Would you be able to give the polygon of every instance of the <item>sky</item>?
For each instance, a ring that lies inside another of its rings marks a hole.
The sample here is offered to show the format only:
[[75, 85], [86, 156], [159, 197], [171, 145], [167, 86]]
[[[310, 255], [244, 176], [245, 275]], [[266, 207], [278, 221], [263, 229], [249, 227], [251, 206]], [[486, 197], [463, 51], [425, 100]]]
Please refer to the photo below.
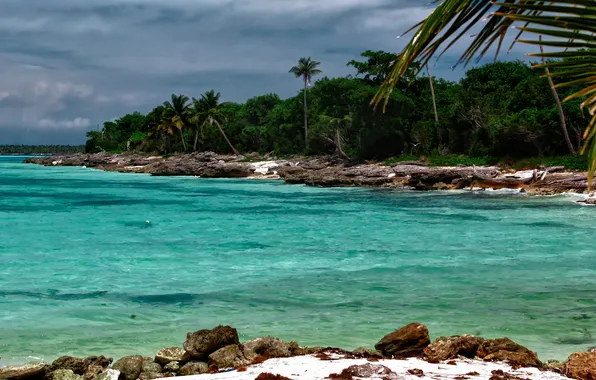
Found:
[[[320, 62], [325, 75], [332, 77], [354, 73], [346, 64], [367, 49], [398, 52], [406, 40], [395, 38], [430, 13], [433, 7], [430, 0], [26, 0], [1, 0], [0, 29], [0, 144], [83, 144], [86, 132], [105, 122], [134, 111], [147, 112], [176, 92], [196, 97], [210, 88], [222, 93], [222, 100], [242, 102], [253, 96], [274, 92], [285, 98], [296, 94], [302, 83], [287, 72], [301, 56], [310, 57]], [[432, 66], [433, 75], [453, 79], [461, 77], [463, 70], [451, 68], [461, 50], [457, 47]]]

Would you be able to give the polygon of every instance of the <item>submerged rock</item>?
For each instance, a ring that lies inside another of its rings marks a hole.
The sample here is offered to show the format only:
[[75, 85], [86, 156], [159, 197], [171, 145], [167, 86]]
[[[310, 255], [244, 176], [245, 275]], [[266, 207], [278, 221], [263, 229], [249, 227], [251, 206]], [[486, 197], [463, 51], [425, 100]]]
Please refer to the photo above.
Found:
[[134, 355], [132, 356], [127, 356], [120, 359], [113, 365], [113, 369], [120, 371], [119, 380], [136, 380], [139, 376], [142, 369], [143, 357], [139, 355]]
[[424, 349], [424, 356], [431, 362], [438, 362], [451, 359], [455, 359], [459, 356], [463, 356], [467, 358], [475, 358], [479, 347], [485, 340], [471, 335], [462, 335], [464, 336], [440, 337]]
[[224, 347], [209, 355], [209, 363], [215, 365], [220, 369], [233, 368], [246, 365], [250, 363], [245, 356], [240, 345], [236, 344]]
[[239, 344], [239, 340], [237, 330], [229, 326], [218, 326], [211, 330], [204, 329], [196, 332], [187, 334], [187, 338], [184, 344], [184, 348], [190, 357], [198, 359], [207, 359], [209, 355], [222, 348], [229, 345]]
[[203, 362], [189, 362], [182, 366], [178, 372], [179, 376], [187, 376], [206, 373], [209, 371], [209, 366], [207, 363]]
[[585, 380], [592, 380], [596, 379], [596, 352], [581, 352], [572, 354], [568, 359], [565, 365], [565, 374], [569, 377], [576, 379]]
[[164, 365], [172, 361], [188, 361], [190, 357], [189, 356], [184, 349], [177, 347], [167, 347], [158, 351], [154, 359], [155, 362]]
[[423, 351], [430, 343], [429, 333], [427, 327], [419, 323], [412, 323], [382, 338], [375, 346], [376, 349], [381, 351], [385, 356], [408, 357], [414, 357], [420, 355]]
[[17, 380], [34, 379], [43, 378], [47, 369], [50, 365], [47, 363], [40, 362], [38, 363], [30, 363], [19, 366], [9, 366], [0, 368], [0, 379], [11, 380]]

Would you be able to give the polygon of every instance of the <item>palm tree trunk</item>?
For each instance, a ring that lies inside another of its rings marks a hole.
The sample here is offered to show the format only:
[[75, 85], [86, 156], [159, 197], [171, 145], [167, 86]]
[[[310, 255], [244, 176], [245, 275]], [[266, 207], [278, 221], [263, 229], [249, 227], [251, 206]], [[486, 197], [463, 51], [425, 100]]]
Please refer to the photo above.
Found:
[[230, 148], [231, 148], [235, 155], [240, 155], [240, 154], [235, 148], [232, 144], [223, 130], [220, 124], [217, 120], [213, 119], [213, 123], [215, 123], [222, 135], [228, 144]]
[[195, 134], [195, 138], [194, 142], [193, 151], [196, 152], [197, 148], [198, 139], [199, 133], [199, 129], [198, 125], [196, 125]]
[[[559, 114], [562, 132], [563, 132], [564, 138], [570, 153], [574, 155], [576, 154], [576, 150], [574, 148], [569, 136], [564, 113], [561, 102], [559, 96], [552, 79], [550, 75], [550, 70], [546, 67], [545, 70], [551, 91], [556, 102]], [[541, 44], [540, 49], [541, 53], [544, 53], [544, 50]], [[543, 56], [542, 60], [543, 64], [547, 62]], [[542, 41], [542, 36], [539, 36], [539, 40]]]
[[307, 94], [308, 86], [306, 76], [304, 79], [304, 127], [305, 143], [305, 147], [308, 152], [309, 145], [308, 136], [308, 113], [307, 98]]
[[431, 74], [430, 69], [427, 62], [426, 66], [427, 72], [429, 79], [431, 92], [435, 121], [437, 130], [437, 134], [439, 142], [440, 145], [442, 141], [441, 134], [441, 132], [439, 126], [439, 120], [437, 108], [436, 101], [434, 86], [433, 80]]
[[340, 130], [339, 128], [336, 128], [336, 154], [341, 157], [345, 159], [349, 159], [349, 156], [343, 151], [342, 146], [342, 141], [341, 137]]
[[181, 139], [183, 146], [184, 152], [186, 152], [186, 150], [187, 150], [185, 141], [184, 136], [182, 129], [179, 129], [181, 137]]

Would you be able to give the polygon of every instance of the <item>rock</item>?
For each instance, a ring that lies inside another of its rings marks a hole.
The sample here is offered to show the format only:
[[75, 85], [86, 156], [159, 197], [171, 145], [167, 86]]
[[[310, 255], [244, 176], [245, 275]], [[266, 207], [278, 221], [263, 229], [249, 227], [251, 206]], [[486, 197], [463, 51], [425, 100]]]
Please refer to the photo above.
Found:
[[183, 376], [187, 376], [206, 373], [209, 371], [209, 366], [207, 363], [203, 362], [189, 362], [182, 366], [178, 372], [179, 375]]
[[467, 358], [472, 358], [476, 357], [478, 349], [484, 340], [484, 339], [469, 335], [462, 335], [464, 336], [441, 337], [436, 340], [424, 349], [424, 356], [431, 362], [438, 362], [451, 359], [455, 359], [459, 356], [463, 356]]
[[277, 374], [273, 374], [265, 372], [260, 374], [254, 379], [257, 380], [293, 380], [291, 379]]
[[184, 362], [189, 360], [190, 358], [184, 349], [177, 347], [167, 347], [158, 351], [154, 359], [155, 362], [164, 365], [172, 361], [179, 361]]
[[209, 363], [215, 365], [220, 369], [233, 368], [246, 365], [251, 362], [245, 358], [241, 345], [233, 344], [235, 345], [229, 345], [216, 351], [209, 356]]
[[366, 363], [362, 365], [353, 365], [345, 369], [339, 374], [331, 374], [328, 378], [335, 379], [340, 379], [351, 380], [355, 377], [359, 378], [376, 379], [392, 380], [393, 379], [400, 379], [400, 377], [390, 369], [385, 366], [377, 364]]
[[144, 361], [143, 362], [141, 368], [141, 372], [146, 373], [152, 373], [150, 372], [158, 373], [162, 372], [162, 366], [159, 364], [155, 362], [148, 360]]
[[96, 376], [93, 380], [118, 380], [120, 373], [118, 370], [112, 369], [107, 369], [102, 373]]
[[565, 364], [566, 363], [555, 360], [548, 360], [544, 365], [545, 369], [556, 372], [560, 373], [564, 373], [565, 371]]
[[362, 347], [360, 347], [351, 352], [355, 353], [353, 354], [361, 355], [364, 357], [370, 357], [383, 358], [383, 356], [382, 352], [378, 350], [373, 350], [368, 348]]
[[430, 343], [429, 333], [427, 327], [419, 323], [412, 323], [382, 338], [375, 346], [376, 349], [381, 351], [385, 356], [408, 357], [414, 357], [420, 355], [423, 351]]
[[190, 357], [200, 359], [207, 359], [209, 355], [222, 348], [229, 345], [239, 344], [239, 342], [237, 330], [229, 326], [219, 326], [211, 330], [200, 330], [194, 333], [188, 333], [187, 338], [184, 344], [184, 348]]
[[120, 359], [115, 363], [112, 368], [120, 371], [119, 380], [136, 380], [139, 376], [142, 369], [143, 357], [139, 355], [135, 355], [133, 356], [127, 356]]
[[295, 350], [299, 348], [293, 341], [294, 346], [290, 343], [285, 342], [281, 339], [269, 336], [256, 339], [243, 343], [243, 351], [244, 355], [249, 362], [259, 356], [264, 356], [270, 358], [280, 358], [293, 356], [293, 349]]
[[496, 339], [484, 340], [478, 349], [477, 356], [484, 359], [486, 361], [503, 361], [515, 366], [528, 367], [543, 367], [542, 363], [538, 358], [536, 354], [525, 347], [514, 342], [507, 338], [502, 338], [500, 339]]
[[181, 367], [180, 362], [176, 361], [173, 361], [167, 364], [163, 367], [163, 371], [167, 373], [177, 372]]
[[152, 380], [160, 378], [166, 377], [164, 373], [154, 372], [144, 372], [139, 375], [139, 380]]
[[45, 378], [48, 379], [52, 379], [52, 373], [59, 369], [65, 369], [73, 371], [74, 374], [83, 375], [87, 378], [92, 378], [99, 373], [99, 368], [106, 370], [112, 362], [113, 358], [107, 358], [104, 356], [92, 356], [85, 358], [79, 358], [68, 356], [62, 356], [54, 361], [47, 370]]
[[104, 373], [104, 369], [102, 366], [98, 365], [89, 365], [85, 372], [84, 377], [84, 379], [88, 380], [92, 380], [93, 379], [100, 374]]
[[39, 363], [30, 363], [19, 366], [9, 366], [0, 368], [0, 379], [11, 380], [32, 379], [43, 378], [50, 364], [41, 362]]
[[82, 380], [84, 376], [75, 374], [72, 370], [64, 369], [58, 369], [52, 373], [52, 379], [55, 380]]
[[576, 379], [585, 380], [596, 380], [596, 352], [581, 352], [572, 354], [568, 359], [565, 365], [565, 374], [569, 377]]

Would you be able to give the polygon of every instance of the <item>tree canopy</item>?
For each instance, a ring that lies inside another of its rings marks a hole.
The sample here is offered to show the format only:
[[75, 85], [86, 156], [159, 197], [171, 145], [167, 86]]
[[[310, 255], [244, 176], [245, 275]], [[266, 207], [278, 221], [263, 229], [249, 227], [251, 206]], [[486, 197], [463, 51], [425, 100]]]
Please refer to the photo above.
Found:
[[[89, 132], [86, 150], [90, 152], [124, 150], [165, 153], [209, 150], [222, 153], [274, 152], [279, 155], [304, 154], [333, 154], [354, 159], [380, 159], [403, 155], [439, 155], [450, 154], [489, 157], [516, 158], [565, 155], [569, 152], [562, 137], [558, 109], [542, 70], [522, 61], [497, 62], [470, 69], [460, 81], [455, 82], [433, 77], [439, 123], [435, 122], [432, 97], [428, 77], [415, 75], [414, 69], [409, 70], [388, 97], [384, 113], [369, 104], [390, 73], [394, 53], [365, 51], [360, 58], [347, 64], [355, 69], [354, 75], [332, 78], [324, 76], [313, 83], [309, 93], [308, 106], [309, 130], [307, 151], [305, 147], [303, 95], [302, 91], [285, 100], [274, 94], [254, 96], [243, 103], [220, 102], [220, 95], [213, 90], [191, 99], [183, 95], [173, 95], [168, 102], [157, 106], [147, 114], [135, 112], [105, 123], [102, 130]], [[571, 141], [576, 148], [582, 145], [582, 130], [586, 120], [577, 102], [563, 104]], [[567, 96], [574, 88], [560, 92], [562, 97]]]

